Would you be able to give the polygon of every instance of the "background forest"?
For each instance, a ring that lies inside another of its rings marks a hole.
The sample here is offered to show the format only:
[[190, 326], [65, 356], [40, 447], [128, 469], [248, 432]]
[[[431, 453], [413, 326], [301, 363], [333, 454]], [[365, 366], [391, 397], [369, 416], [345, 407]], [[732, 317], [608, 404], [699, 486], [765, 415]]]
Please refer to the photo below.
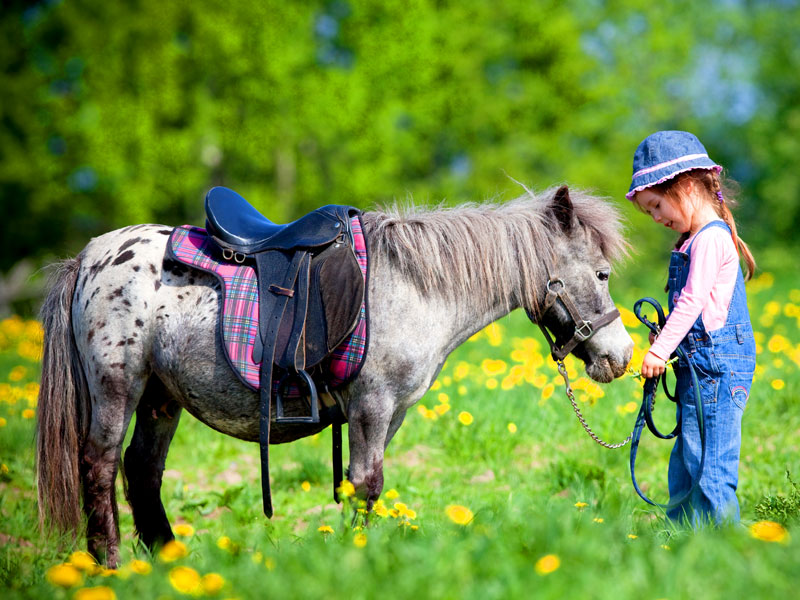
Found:
[[45, 262], [78, 252], [91, 236], [132, 223], [203, 224], [203, 195], [213, 184], [233, 187], [274, 220], [290, 219], [322, 203], [349, 203], [363, 208], [409, 198], [425, 203], [514, 198], [523, 191], [509, 177], [539, 189], [564, 182], [616, 198], [630, 219], [637, 256], [628, 271], [661, 264], [672, 238], [654, 230], [625, 201], [633, 150], [643, 137], [659, 128], [693, 130], [741, 188], [740, 231], [768, 270], [792, 253], [800, 220], [800, 7], [796, 0], [728, 0], [658, 3], [641, 0], [485, 1], [274, 2], [45, 0], [37, 2], [5, 2], [0, 18], [0, 268], [0, 313], [33, 311], [39, 289], [34, 271]]

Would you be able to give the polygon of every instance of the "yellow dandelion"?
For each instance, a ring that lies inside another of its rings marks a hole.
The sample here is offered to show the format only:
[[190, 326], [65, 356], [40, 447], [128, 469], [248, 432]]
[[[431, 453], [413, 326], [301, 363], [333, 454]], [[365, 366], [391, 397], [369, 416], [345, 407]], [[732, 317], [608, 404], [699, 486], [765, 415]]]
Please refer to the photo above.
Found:
[[221, 536], [217, 541], [217, 547], [224, 550], [230, 550], [232, 547], [232, 543], [231, 539], [227, 536]]
[[159, 552], [159, 558], [164, 562], [173, 562], [188, 555], [188, 548], [184, 543], [176, 540], [171, 540], [164, 545]]
[[25, 377], [27, 371], [26, 367], [22, 366], [16, 366], [12, 368], [12, 369], [9, 375], [9, 380], [13, 382], [17, 382], [21, 380]]
[[189, 567], [183, 566], [173, 568], [170, 572], [168, 576], [170, 583], [174, 589], [183, 594], [197, 594], [202, 592], [201, 583], [201, 577], [197, 571]]
[[494, 377], [503, 373], [507, 370], [507, 365], [504, 360], [496, 359], [484, 359], [481, 364], [481, 367], [484, 373], [489, 377]]
[[323, 525], [318, 527], [317, 531], [326, 534], [333, 534], [334, 532], [333, 528], [331, 526], [327, 525]]
[[443, 392], [437, 395], [437, 398], [438, 402], [445, 404], [449, 403], [450, 398], [448, 394]]
[[775, 391], [784, 389], [785, 385], [785, 381], [781, 379], [775, 379], [771, 381], [771, 386]]
[[626, 403], [623, 408], [625, 413], [632, 413], [636, 412], [639, 408], [639, 403], [633, 401], [629, 401], [631, 402]]
[[453, 377], [456, 381], [460, 381], [468, 376], [470, 371], [470, 365], [465, 362], [461, 362], [456, 365], [453, 373]]
[[0, 418], [0, 427], [4, 427], [7, 425], [7, 421], [5, 418], [1, 417]]
[[442, 384], [438, 379], [431, 385], [430, 390], [432, 391], [436, 391], [442, 388]]
[[69, 557], [68, 562], [73, 566], [79, 570], [92, 574], [98, 570], [99, 566], [93, 556], [87, 552], [81, 551], [74, 551]]
[[263, 557], [264, 558], [262, 553], [258, 551], [257, 551], [252, 554], [251, 555], [251, 561], [254, 563], [259, 564], [263, 561]]
[[627, 538], [628, 537], [630, 539], [637, 539], [638, 537], [637, 535], [633, 534], [628, 534]]
[[366, 534], [362, 533], [357, 533], [353, 539], [353, 543], [356, 547], [361, 548], [365, 547], [367, 544], [367, 538]]
[[552, 383], [547, 383], [542, 390], [541, 396], [542, 400], [546, 400], [550, 398], [553, 394], [555, 390], [555, 385]]
[[460, 385], [457, 389], [457, 393], [461, 396], [465, 396], [468, 392], [468, 388], [464, 385]]
[[265, 558], [264, 563], [265, 567], [270, 571], [274, 570], [276, 564], [273, 558], [272, 557], [269, 557]]
[[82, 588], [76, 591], [73, 597], [74, 600], [116, 600], [116, 595], [112, 588], [105, 586], [96, 586], [94, 587]]
[[80, 571], [70, 564], [60, 564], [50, 567], [47, 571], [45, 577], [47, 581], [56, 586], [67, 588], [82, 584], [83, 577]]
[[588, 506], [589, 505], [585, 502], [583, 502], [579, 501], [574, 504], [575, 507], [581, 510]]
[[301, 489], [305, 492], [309, 492], [311, 488], [311, 486], [310, 482], [306, 481], [303, 481], [301, 484]]
[[787, 530], [780, 524], [776, 522], [766, 520], [762, 520], [751, 525], [750, 530], [751, 535], [757, 539], [769, 542], [783, 542], [788, 541], [789, 535]]
[[422, 404], [418, 404], [417, 407], [417, 412], [424, 417], [428, 416], [427, 415], [428, 410], [426, 406]]
[[27, 408], [29, 409], [24, 409], [22, 412], [22, 417], [25, 419], [33, 419], [35, 416], [35, 412], [33, 409]]
[[517, 427], [515, 423], [511, 422], [510, 421], [507, 425], [508, 430], [511, 434], [515, 434], [517, 431]]
[[349, 480], [345, 479], [341, 483], [339, 487], [337, 488], [337, 492], [342, 496], [347, 497], [351, 497], [355, 495], [355, 489], [353, 485]]
[[141, 575], [149, 575], [152, 571], [152, 565], [146, 561], [137, 559], [133, 559], [130, 564], [130, 569], [134, 572]]
[[547, 575], [557, 570], [560, 566], [561, 562], [558, 556], [554, 554], [549, 554], [542, 557], [536, 562], [534, 567], [536, 572], [540, 575]]
[[392, 488], [385, 493], [385, 497], [389, 500], [393, 500], [400, 496], [399, 492], [396, 489]]
[[194, 535], [195, 531], [194, 527], [189, 524], [181, 523], [174, 526], [173, 530], [175, 534], [184, 537], [190, 537]]
[[488, 343], [492, 346], [499, 346], [502, 342], [502, 330], [500, 326], [496, 323], [492, 323], [484, 329], [488, 340]]
[[211, 595], [211, 594], [215, 594], [221, 590], [225, 582], [224, 578], [219, 573], [208, 573], [202, 577], [200, 585], [204, 593]]
[[467, 525], [472, 521], [474, 516], [471, 510], [464, 506], [458, 505], [448, 505], [445, 510], [446, 514], [451, 521], [459, 525]]
[[472, 424], [474, 420], [473, 416], [467, 411], [463, 411], [459, 413], [458, 418], [459, 422], [463, 425], [468, 426]]
[[451, 408], [450, 404], [446, 403], [442, 403], [444, 404], [438, 404], [434, 409], [434, 410], [437, 414], [437, 415], [441, 416], [448, 412]]
[[593, 519], [593, 522], [598, 523], [603, 523], [605, 519], [597, 517]]
[[383, 503], [382, 499], [378, 499], [373, 506], [373, 512], [379, 516], [384, 518], [388, 516], [388, 510], [384, 503]]
[[663, 549], [668, 551], [672, 549], [671, 548], [669, 545], [662, 544], [661, 547]]
[[485, 387], [490, 390], [494, 390], [498, 387], [498, 383], [497, 379], [493, 378], [488, 378], [485, 383]]

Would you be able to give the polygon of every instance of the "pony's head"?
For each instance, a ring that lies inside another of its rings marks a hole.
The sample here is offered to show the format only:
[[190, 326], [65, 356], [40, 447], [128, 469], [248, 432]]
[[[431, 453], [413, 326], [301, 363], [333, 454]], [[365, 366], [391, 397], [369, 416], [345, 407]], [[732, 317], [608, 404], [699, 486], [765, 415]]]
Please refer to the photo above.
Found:
[[537, 290], [535, 307], [527, 309], [530, 317], [541, 326], [550, 343], [553, 356], [560, 359], [570, 352], [585, 363], [587, 374], [596, 381], [608, 382], [622, 375], [631, 359], [634, 344], [622, 323], [609, 291], [612, 263], [626, 251], [619, 214], [611, 204], [600, 199], [580, 194], [571, 197], [568, 187], [563, 185], [554, 194], [544, 213], [544, 220], [550, 224], [548, 235], [551, 250], [547, 266], [547, 280], [543, 284], [544, 289]]

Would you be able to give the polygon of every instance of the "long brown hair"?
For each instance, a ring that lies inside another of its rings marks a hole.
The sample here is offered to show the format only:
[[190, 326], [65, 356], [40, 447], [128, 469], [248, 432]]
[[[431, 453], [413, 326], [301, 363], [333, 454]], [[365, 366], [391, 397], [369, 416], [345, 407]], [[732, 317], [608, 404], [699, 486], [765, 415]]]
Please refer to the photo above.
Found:
[[[737, 205], [736, 196], [738, 189], [736, 183], [730, 180], [722, 180], [717, 172], [711, 169], [692, 169], [668, 181], [652, 186], [655, 191], [665, 196], [679, 207], [681, 202], [680, 187], [691, 179], [698, 185], [699, 189], [705, 190], [704, 198], [712, 205], [716, 213], [731, 229], [734, 246], [746, 265], [745, 280], [751, 279], [756, 268], [756, 262], [748, 246], [738, 235], [736, 224], [730, 207]], [[683, 233], [674, 246], [678, 249], [688, 237], [690, 233]]]

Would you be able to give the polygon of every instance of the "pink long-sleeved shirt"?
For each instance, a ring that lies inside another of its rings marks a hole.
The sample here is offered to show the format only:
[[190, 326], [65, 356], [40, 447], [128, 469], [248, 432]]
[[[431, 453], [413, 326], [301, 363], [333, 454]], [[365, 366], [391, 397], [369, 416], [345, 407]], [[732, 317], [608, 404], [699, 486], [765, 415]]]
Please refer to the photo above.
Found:
[[731, 236], [724, 228], [714, 226], [706, 229], [690, 238], [681, 246], [680, 251], [684, 253], [692, 241], [691, 257], [687, 282], [677, 299], [662, 331], [649, 350], [659, 358], [666, 361], [689, 331], [700, 314], [706, 331], [712, 331], [721, 327], [725, 324], [739, 269], [739, 258]]

